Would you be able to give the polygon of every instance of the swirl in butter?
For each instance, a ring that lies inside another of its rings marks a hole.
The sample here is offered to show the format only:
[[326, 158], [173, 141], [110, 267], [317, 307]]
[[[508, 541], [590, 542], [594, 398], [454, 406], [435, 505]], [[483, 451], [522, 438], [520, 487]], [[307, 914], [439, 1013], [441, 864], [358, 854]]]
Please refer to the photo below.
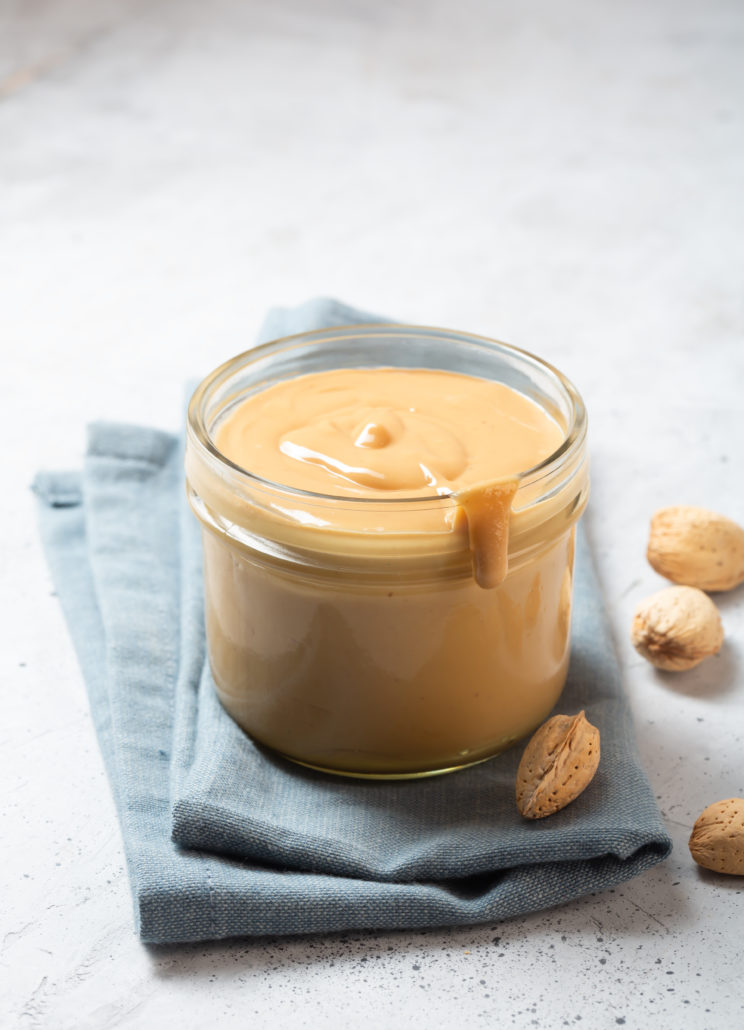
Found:
[[219, 426], [215, 440], [218, 450], [233, 463], [259, 477], [293, 488], [329, 495], [365, 498], [453, 496], [459, 506], [459, 517], [467, 520], [475, 580], [484, 588], [499, 585], [507, 571], [509, 515], [521, 474], [543, 461], [560, 446], [565, 436], [557, 423], [531, 399], [504, 384], [458, 373], [424, 369], [358, 368], [326, 371], [281, 381], [240, 401]]

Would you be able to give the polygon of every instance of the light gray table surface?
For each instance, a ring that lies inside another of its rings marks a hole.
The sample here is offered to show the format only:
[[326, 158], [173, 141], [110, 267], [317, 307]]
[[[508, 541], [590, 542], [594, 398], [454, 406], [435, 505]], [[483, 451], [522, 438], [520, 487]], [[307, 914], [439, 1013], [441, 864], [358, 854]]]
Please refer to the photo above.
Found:
[[[8, 0], [0, 5], [0, 306], [3, 501], [0, 510], [3, 849], [0, 1025], [25, 1028], [204, 1027], [727, 1027], [744, 1026], [743, 967], [744, 881], [705, 874], [689, 858], [687, 840], [695, 816], [712, 800], [744, 794], [744, 589], [718, 598], [728, 636], [720, 657], [677, 677], [659, 675], [632, 652], [627, 634], [634, 605], [663, 583], [644, 561], [648, 519], [656, 506], [699, 503], [743, 521], [742, 455], [744, 442], [744, 6], [727, 0], [531, 1], [203, 0]], [[266, 307], [324, 293], [404, 320], [478, 331], [538, 352], [574, 378], [590, 411], [593, 493], [587, 519], [644, 763], [676, 847], [669, 861], [616, 890], [524, 919], [467, 929], [147, 948], [135, 940], [117, 822], [94, 737], [81, 678], [39, 546], [28, 484], [36, 468], [79, 465], [85, 422], [101, 417], [178, 427], [183, 383], [251, 344]]]

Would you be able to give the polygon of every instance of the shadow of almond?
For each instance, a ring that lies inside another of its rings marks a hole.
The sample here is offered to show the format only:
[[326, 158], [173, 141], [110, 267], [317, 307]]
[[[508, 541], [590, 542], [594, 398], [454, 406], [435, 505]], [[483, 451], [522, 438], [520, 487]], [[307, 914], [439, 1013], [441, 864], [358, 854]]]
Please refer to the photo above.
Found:
[[697, 872], [698, 880], [704, 883], [715, 887], [719, 889], [733, 891], [740, 894], [744, 888], [744, 877], [740, 875], [733, 875], [711, 871], [701, 866], [697, 866]]
[[668, 672], [655, 669], [655, 677], [660, 684], [670, 691], [682, 696], [712, 699], [725, 696], [733, 691], [742, 677], [742, 660], [740, 647], [736, 641], [724, 640], [723, 646], [718, 654], [710, 657], [694, 668], [683, 672]]

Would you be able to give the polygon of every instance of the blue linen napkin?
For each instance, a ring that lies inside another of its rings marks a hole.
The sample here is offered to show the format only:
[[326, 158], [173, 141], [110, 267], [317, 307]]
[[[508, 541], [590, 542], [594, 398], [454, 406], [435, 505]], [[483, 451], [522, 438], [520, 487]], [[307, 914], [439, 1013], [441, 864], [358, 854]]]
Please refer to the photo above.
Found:
[[[92, 426], [82, 473], [40, 473], [35, 480], [43, 542], [85, 679], [93, 718], [119, 814], [134, 904], [136, 927], [143, 941], [163, 943], [247, 935], [294, 934], [368, 928], [408, 928], [490, 922], [562, 903], [619, 884], [664, 859], [672, 847], [636, 753], [632, 728], [586, 540], [579, 532], [576, 562], [572, 660], [568, 683], [557, 710], [573, 713], [583, 707], [602, 735], [602, 760], [594, 782], [575, 803], [546, 821], [521, 820], [514, 803], [514, 779], [521, 746], [489, 762], [449, 776], [401, 782], [343, 780], [297, 767], [256, 746], [219, 706], [205, 657], [199, 528], [184, 499], [181, 439], [155, 429], [102, 423]], [[263, 340], [315, 328], [379, 319], [329, 300], [270, 312], [261, 335]]]

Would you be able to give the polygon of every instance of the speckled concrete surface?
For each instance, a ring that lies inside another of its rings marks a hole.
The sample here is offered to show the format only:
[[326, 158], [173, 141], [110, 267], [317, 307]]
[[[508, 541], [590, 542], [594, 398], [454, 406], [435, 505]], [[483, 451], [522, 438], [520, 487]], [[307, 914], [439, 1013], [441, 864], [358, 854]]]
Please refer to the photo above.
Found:
[[[488, 2], [317, 0], [181, 1], [39, 0], [0, 7], [0, 253], [4, 502], [0, 508], [3, 624], [2, 823], [5, 848], [0, 1021], [9, 1026], [83, 1030], [110, 1027], [556, 1027], [703, 1028], [744, 1025], [740, 969], [744, 883], [703, 873], [692, 864], [685, 845], [694, 818], [709, 801], [744, 793], [744, 592], [719, 598], [728, 638], [721, 656], [678, 678], [657, 674], [632, 652], [626, 636], [634, 604], [662, 583], [643, 560], [648, 515], [660, 503], [703, 503], [743, 521], [744, 347], [742, 342], [744, 11], [737, 2]], [[37, 466], [78, 464], [85, 421], [103, 416], [176, 427], [183, 382], [246, 346], [270, 303], [294, 303], [321, 292], [412, 321], [484, 332], [539, 352], [572, 376], [587, 397], [591, 420], [594, 490], [588, 520], [645, 764], [676, 846], [670, 861], [615, 891], [522, 920], [475, 929], [147, 949], [135, 940], [116, 823], [78, 671], [37, 542], [28, 483]]]

